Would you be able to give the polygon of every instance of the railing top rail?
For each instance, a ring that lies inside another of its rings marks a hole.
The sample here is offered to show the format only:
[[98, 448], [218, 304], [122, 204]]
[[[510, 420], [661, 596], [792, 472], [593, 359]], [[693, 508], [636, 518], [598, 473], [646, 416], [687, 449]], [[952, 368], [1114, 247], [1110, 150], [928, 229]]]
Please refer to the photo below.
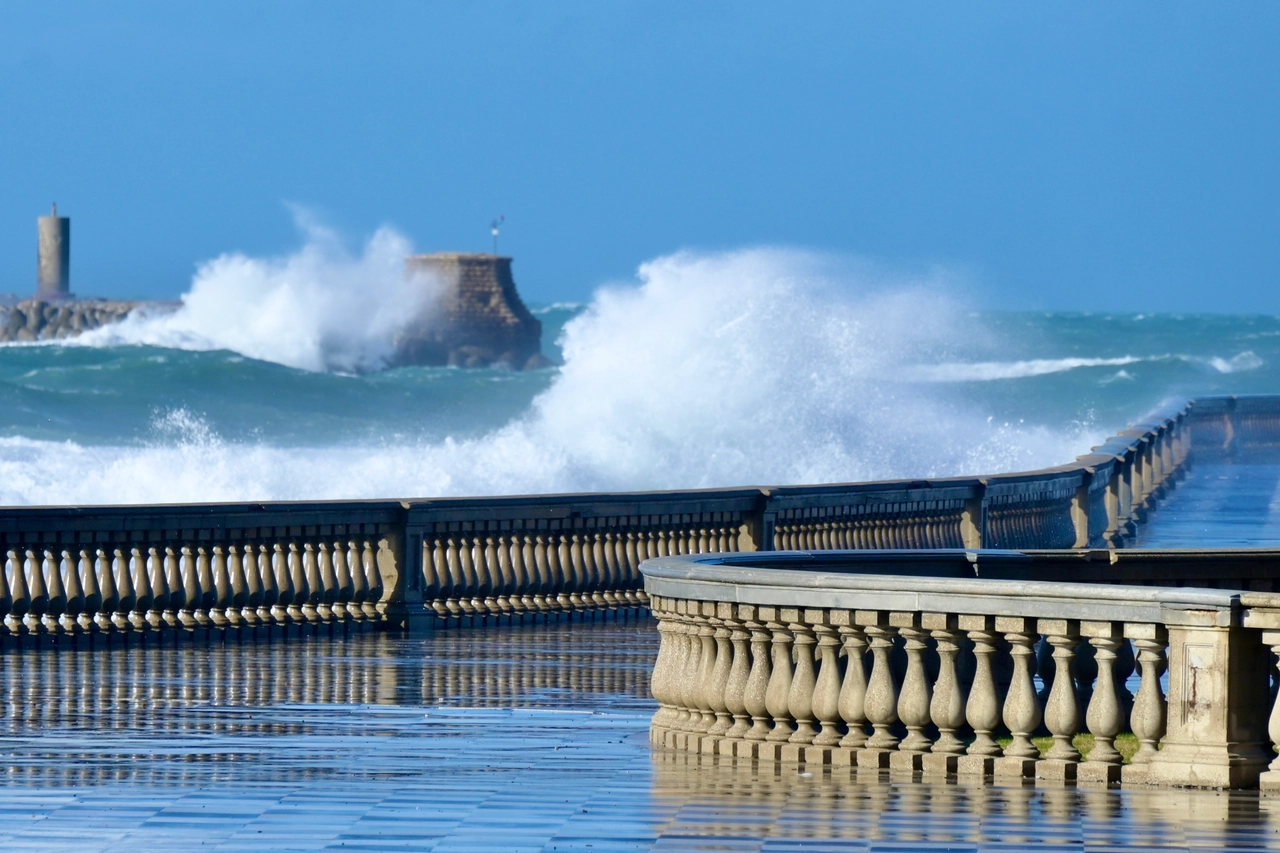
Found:
[[1020, 552], [982, 551], [922, 551], [908, 552], [861, 551], [857, 552], [782, 552], [665, 557], [649, 560], [642, 565], [646, 591], [652, 596], [719, 601], [781, 607], [952, 613], [1087, 620], [1223, 626], [1239, 623], [1240, 591], [1210, 589], [1057, 582], [982, 577], [983, 567], [1032, 561]]

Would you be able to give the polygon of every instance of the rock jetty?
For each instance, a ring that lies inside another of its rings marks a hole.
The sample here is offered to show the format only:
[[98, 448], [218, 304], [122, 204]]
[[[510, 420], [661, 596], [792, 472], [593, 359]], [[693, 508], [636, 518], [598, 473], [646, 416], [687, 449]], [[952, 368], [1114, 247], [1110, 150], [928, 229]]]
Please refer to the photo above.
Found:
[[91, 299], [76, 299], [52, 301], [29, 299], [7, 306], [0, 306], [0, 342], [28, 342], [64, 339], [122, 320], [132, 311], [148, 302]]

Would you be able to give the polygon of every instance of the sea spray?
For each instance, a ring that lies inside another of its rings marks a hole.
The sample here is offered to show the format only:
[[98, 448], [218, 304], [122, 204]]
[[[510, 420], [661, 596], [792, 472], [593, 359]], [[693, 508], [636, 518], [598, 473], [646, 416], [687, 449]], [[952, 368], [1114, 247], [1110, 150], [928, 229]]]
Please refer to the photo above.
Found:
[[[1033, 425], [994, 419], [951, 386], [900, 381], [909, 367], [970, 351], [980, 324], [947, 297], [945, 280], [911, 281], [850, 270], [834, 259], [798, 251], [759, 249], [713, 254], [680, 253], [643, 264], [636, 282], [603, 288], [563, 332], [564, 366], [522, 414], [482, 435], [434, 437], [386, 434], [370, 440], [319, 445], [219, 438], [204, 412], [176, 406], [153, 414], [154, 426], [140, 445], [90, 445], [15, 437], [0, 440], [0, 503], [90, 503], [399, 497], [704, 487], [930, 477], [1025, 469], [1067, 461], [1104, 433], [1094, 424]], [[334, 280], [323, 252], [307, 262], [272, 264], [241, 258], [214, 275], [205, 268], [190, 295], [236, 268], [271, 289], [304, 292]], [[333, 353], [307, 339], [269, 340], [276, 329], [246, 326], [236, 351], [267, 353], [317, 366]], [[395, 244], [375, 250], [376, 237], [358, 264], [403, 253]]]
[[408, 277], [404, 260], [413, 250], [408, 240], [388, 226], [375, 231], [359, 256], [349, 253], [338, 236], [301, 211], [295, 211], [296, 222], [306, 238], [303, 247], [285, 257], [261, 259], [230, 252], [202, 264], [176, 311], [156, 310], [137, 312], [121, 323], [106, 326], [83, 335], [73, 343], [92, 346], [140, 344], [187, 350], [230, 350], [247, 356], [305, 370], [362, 373], [384, 368], [391, 357], [396, 336], [410, 320], [423, 316], [439, 286], [421, 273]]

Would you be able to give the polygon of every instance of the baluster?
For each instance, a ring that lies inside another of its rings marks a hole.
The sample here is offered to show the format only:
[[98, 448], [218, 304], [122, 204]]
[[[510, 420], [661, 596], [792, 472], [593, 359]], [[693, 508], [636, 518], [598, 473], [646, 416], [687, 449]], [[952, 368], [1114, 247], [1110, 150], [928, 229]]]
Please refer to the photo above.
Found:
[[[279, 588], [272, 560], [273, 553], [264, 542], [246, 544], [246, 559], [253, 552], [258, 577], [261, 585], [261, 600], [257, 608], [258, 622], [268, 627], [267, 635], [270, 636], [270, 627], [278, 623], [275, 614], [279, 599]], [[245, 570], [248, 571], [248, 563]]]
[[890, 753], [898, 746], [898, 738], [892, 734], [891, 728], [897, 721], [898, 688], [891, 668], [890, 655], [898, 629], [886, 624], [882, 614], [858, 612], [859, 623], [871, 622], [863, 625], [865, 634], [869, 637], [873, 659], [872, 670], [864, 702], [865, 713], [874, 730], [857, 759], [859, 767], [888, 768]]
[[316, 605], [319, 618], [324, 624], [332, 624], [335, 620], [335, 615], [340, 620], [340, 611], [336, 611], [334, 606], [337, 600], [339, 586], [328, 543], [322, 540], [315, 545], [319, 587], [319, 600]]
[[[362, 624], [372, 619], [365, 608], [369, 604], [370, 590], [368, 579], [363, 567], [357, 542], [352, 539], [347, 542], [347, 565], [351, 576], [352, 590], [351, 603], [348, 608], [349, 613], [353, 619]], [[448, 610], [444, 606], [444, 589], [449, 582], [448, 577], [447, 555], [445, 543], [438, 537], [433, 539], [435, 564], [439, 582], [441, 586], [433, 605], [440, 616], [448, 616]]]
[[127, 634], [137, 629], [132, 617], [137, 607], [136, 588], [133, 582], [129, 564], [131, 559], [122, 548], [118, 547], [112, 549], [110, 570], [115, 579], [118, 598], [116, 609], [110, 620], [117, 631]]
[[42, 549], [43, 558], [40, 563], [40, 569], [45, 578], [48, 600], [45, 613], [42, 617], [42, 623], [48, 633], [55, 635], [65, 634], [66, 630], [61, 620], [66, 608], [67, 598], [62, 579], [61, 562], [61, 554], [56, 553], [51, 549]]
[[573, 607], [571, 596], [573, 577], [572, 559], [570, 549], [569, 537], [563, 532], [556, 532], [554, 540], [554, 550], [549, 551], [549, 558], [554, 557], [553, 561], [557, 607], [563, 611], [571, 611]]
[[748, 711], [746, 698], [751, 668], [751, 660], [748, 642], [752, 634], [745, 629], [740, 606], [738, 606], [739, 619], [726, 619], [725, 624], [730, 633], [729, 640], [732, 647], [731, 656], [732, 661], [725, 688], [725, 705], [734, 722], [723, 736], [728, 740], [742, 740], [751, 726], [751, 716]]
[[287, 609], [289, 620], [292, 624], [305, 625], [309, 620], [303, 606], [309, 605], [310, 589], [308, 585], [301, 552], [296, 542], [289, 542], [287, 552], [283, 552], [290, 585], [292, 592], [292, 600]]
[[445, 598], [445, 607], [450, 616], [461, 616], [463, 612], [461, 601], [466, 582], [462, 572], [462, 558], [458, 543], [459, 537], [452, 534], [446, 538], [445, 553], [445, 559], [448, 569], [448, 573], [445, 579], [443, 594]]
[[77, 549], [73, 573], [77, 574], [80, 585], [77, 621], [80, 631], [86, 633], [97, 633], [100, 629], [97, 620], [102, 607], [102, 596], [99, 588], [95, 566], [96, 551], [88, 548]]
[[148, 570], [152, 593], [152, 605], [147, 614], [147, 621], [154, 630], [160, 630], [172, 627], [176, 622], [176, 614], [170, 610], [170, 590], [163, 557], [159, 553], [159, 546], [149, 546], [145, 549], [146, 555], [144, 564]]
[[786, 742], [795, 731], [788, 701], [792, 679], [792, 637], [786, 626], [778, 620], [778, 608], [760, 607], [759, 612], [772, 636], [772, 670], [766, 693], [766, 706], [774, 725], [765, 740], [772, 743]]
[[721, 603], [716, 605], [717, 617], [710, 620], [713, 630], [715, 648], [714, 665], [710, 673], [706, 700], [715, 716], [707, 731], [708, 735], [717, 738], [722, 737], [729, 729], [733, 722], [728, 706], [727, 695], [730, 672], [732, 668], [732, 647], [730, 643], [731, 630], [725, 625], [725, 619], [731, 617], [733, 604]]
[[540, 612], [547, 612], [553, 610], [554, 606], [548, 596], [552, 588], [551, 572], [548, 554], [547, 540], [545, 535], [540, 532], [534, 537], [534, 564], [538, 578], [538, 592], [534, 597], [535, 604]]
[[660, 643], [650, 682], [650, 693], [659, 704], [659, 710], [654, 714], [651, 724], [651, 742], [658, 742], [655, 736], [658, 730], [667, 728], [678, 714], [672, 694], [672, 677], [671, 672], [675, 657], [674, 623], [666, 612], [655, 612], [658, 623], [657, 627]]
[[271, 610], [274, 623], [284, 626], [295, 624], [294, 611], [300, 618], [301, 612], [294, 603], [294, 588], [288, 557], [285, 553], [283, 543], [278, 540], [272, 544], [272, 554], [269, 568], [275, 580], [277, 590], [276, 603]]
[[1044, 708], [1044, 721], [1053, 737], [1053, 744], [1039, 763], [1036, 772], [1038, 777], [1070, 782], [1075, 776], [1080, 755], [1072, 741], [1079, 728], [1078, 700], [1071, 671], [1079, 638], [1079, 624], [1073, 620], [1040, 620], [1038, 628], [1046, 634], [1047, 643], [1052, 649], [1053, 674], [1052, 685]]
[[73, 636], [82, 632], [86, 629], [80, 623], [80, 618], [83, 613], [84, 598], [79, 575], [79, 549], [67, 548], [61, 551], [59, 560], [55, 561], [55, 569], [62, 575], [62, 567], [65, 566], [64, 595], [64, 606], [58, 620], [60, 632]]
[[113, 618], [119, 607], [119, 593], [116, 583], [110, 554], [104, 548], [96, 548], [93, 570], [97, 579], [100, 592], [100, 602], [95, 614], [94, 619], [100, 630], [104, 632], [114, 631], [119, 627]]
[[1097, 677], [1086, 715], [1086, 723], [1094, 739], [1094, 744], [1085, 761], [1078, 767], [1077, 782], [1111, 784], [1120, 781], [1122, 757], [1114, 746], [1115, 736], [1121, 731], [1123, 716], [1114, 680], [1114, 663], [1117, 651], [1122, 641], [1122, 632], [1117, 630], [1119, 626], [1109, 622], [1083, 622], [1081, 626], [1081, 634], [1089, 638], [1089, 643], [1096, 649]]
[[691, 714], [690, 722], [694, 731], [700, 734], [706, 734], [715, 722], [716, 718], [711, 701], [711, 681], [717, 657], [717, 645], [715, 639], [715, 629], [708, 614], [714, 612], [714, 605], [703, 603], [704, 614], [696, 616], [697, 636], [701, 646], [699, 661], [693, 696], [697, 714]]
[[10, 568], [13, 551], [6, 549], [5, 555], [0, 561], [0, 619], [3, 623], [3, 628], [8, 630], [12, 633], [16, 633], [9, 627], [13, 604], [13, 599], [7, 575]]
[[[354, 579], [348, 566], [346, 549], [341, 541], [334, 541], [331, 547], [331, 557], [333, 565], [336, 588], [332, 609], [337, 620], [344, 622], [358, 620], [352, 607], [355, 591]], [[424, 548], [429, 548], [430, 536], [424, 539]], [[424, 559], [424, 565], [430, 567], [431, 563], [429, 559]], [[431, 595], [427, 602], [428, 606], [435, 595]], [[354, 610], [358, 612], [358, 603]]]
[[847, 611], [832, 611], [832, 621], [838, 621], [842, 646], [841, 653], [847, 660], [838, 700], [839, 715], [847, 727], [847, 732], [839, 742], [840, 747], [850, 750], [860, 750], [867, 741], [865, 706], [867, 686], [864, 657], [868, 644], [865, 634], [861, 627], [853, 623], [853, 614]]
[[752, 726], [744, 736], [747, 741], [756, 742], [767, 740], [772, 719], [767, 703], [767, 692], [772, 679], [772, 670], [770, 653], [772, 634], [763, 622], [756, 621], [758, 609], [753, 606], [739, 605], [739, 613], [747, 619], [745, 624], [751, 635], [751, 664], [744, 693], [744, 705], [752, 720]]
[[226, 615], [233, 628], [247, 627], [252, 628], [257, 625], [257, 613], [256, 609], [258, 602], [254, 600], [255, 593], [260, 599], [261, 591], [260, 583], [256, 577], [256, 560], [250, 562], [248, 550], [233, 542], [227, 548], [228, 570], [231, 582], [232, 597], [231, 606]]
[[153, 613], [154, 593], [148, 563], [149, 559], [145, 549], [141, 547], [132, 547], [131, 552], [132, 579], [135, 592], [135, 609], [131, 612], [130, 619], [136, 631], [145, 632], [150, 631], [160, 622], [158, 613], [154, 613], [156, 622], [152, 623], [151, 617]]
[[193, 608], [199, 605], [199, 598], [193, 605], [192, 593], [196, 588], [188, 577], [184, 579], [178, 557], [173, 547], [167, 545], [162, 556], [158, 548], [154, 550], [154, 564], [159, 572], [163, 572], [165, 586], [167, 590], [166, 604], [162, 616], [168, 628], [182, 628], [188, 630], [194, 627], [198, 620], [193, 614]]
[[460, 573], [462, 578], [462, 584], [458, 591], [458, 604], [464, 614], [471, 616], [477, 612], [475, 596], [479, 585], [474, 564], [474, 543], [472, 537], [464, 533], [459, 535], [459, 543], [458, 552]]
[[362, 605], [368, 622], [378, 623], [382, 621], [381, 614], [377, 606], [381, 601], [383, 592], [383, 583], [377, 565], [371, 541], [366, 539], [363, 544], [361, 564], [365, 569], [368, 588], [368, 596]]
[[[1139, 746], [1129, 765], [1122, 768], [1122, 777], [1125, 782], [1146, 782], [1151, 761], [1157, 754], [1158, 743], [1166, 731], [1166, 700], [1159, 682], [1165, 668], [1165, 650], [1167, 643], [1167, 632], [1163, 626], [1152, 624], [1126, 624], [1124, 634], [1132, 639], [1137, 649], [1137, 661], [1140, 668], [1141, 680], [1139, 690], [1134, 702], [1130, 719], [1132, 731], [1138, 740]], [[1273, 731], [1277, 721], [1273, 710], [1272, 723]]]
[[957, 631], [958, 619], [954, 614], [923, 614], [921, 625], [930, 630], [930, 636], [935, 640], [939, 661], [939, 668], [929, 708], [930, 718], [939, 731], [938, 739], [932, 744], [930, 753], [922, 757], [922, 769], [929, 774], [950, 775], [957, 771], [959, 758], [966, 748], [956, 733], [965, 723], [965, 692], [957, 674], [957, 658], [960, 651], [961, 634]]
[[984, 776], [993, 774], [994, 761], [1002, 752], [992, 735], [1000, 721], [1000, 700], [993, 675], [991, 658], [995, 654], [997, 637], [993, 630], [994, 618], [989, 616], [971, 615], [960, 615], [958, 619], [959, 627], [974, 645], [975, 670], [965, 707], [966, 721], [974, 731], [975, 738], [957, 764], [957, 773]]
[[[696, 635], [697, 629], [687, 612], [689, 608], [696, 606], [695, 602], [677, 601], [676, 606], [676, 619], [673, 637], [677, 640], [673, 670], [674, 687], [673, 697], [677, 707], [677, 712], [671, 726], [679, 732], [692, 731], [692, 720], [700, 715], [694, 710], [696, 702], [692, 692], [695, 686], [701, 653], [701, 644]], [[684, 738], [678, 738], [670, 745], [683, 747]]]
[[493, 551], [496, 569], [499, 580], [495, 602], [502, 614], [509, 615], [521, 611], [517, 570], [512, 564], [510, 540], [503, 531], [495, 535], [491, 532], [487, 541], [487, 548]]
[[620, 576], [617, 551], [620, 543], [615, 540], [615, 533], [611, 529], [597, 534], [595, 546], [597, 556], [596, 560], [600, 573], [600, 591], [603, 607], [616, 608], [621, 604], [625, 604], [625, 596], [621, 592]]
[[[302, 615], [310, 626], [316, 626], [321, 622], [322, 618], [319, 607], [323, 598], [324, 592], [318, 566], [315, 545], [309, 541], [304, 543], [300, 553], [301, 555], [303, 584], [305, 585], [305, 595], [300, 594]], [[298, 584], [297, 589], [302, 590], [303, 586]]]
[[482, 562], [481, 570], [478, 574], [481, 581], [480, 599], [484, 609], [488, 614], [499, 615], [510, 612], [510, 605], [506, 597], [500, 595], [505, 582], [500, 570], [496, 545], [492, 531], [487, 531], [482, 540], [480, 536], [476, 536], [476, 548]]
[[637, 585], [642, 586], [642, 577], [639, 572], [641, 543], [638, 539], [642, 534], [630, 529], [626, 533], [625, 542], [620, 542], [620, 548], [625, 549], [625, 557], [620, 557], [620, 561], [624, 567], [622, 585], [628, 603], [634, 607], [640, 603], [637, 593]]
[[1013, 674], [1003, 710], [1004, 722], [1012, 734], [1012, 742], [1004, 751], [1006, 756], [996, 761], [995, 772], [997, 776], [1033, 777], [1039, 752], [1029, 738], [1042, 722], [1041, 710], [1032, 679], [1032, 668], [1035, 657], [1035, 644], [1040, 637], [1035, 631], [1035, 620], [1021, 617], [996, 617], [996, 627], [1010, 644], [1013, 663]]
[[23, 617], [28, 614], [31, 603], [31, 596], [25, 573], [25, 555], [21, 549], [9, 548], [6, 552], [6, 560], [5, 571], [12, 579], [10, 586], [12, 601], [10, 608], [4, 619], [5, 626], [11, 634], [18, 635], [29, 632]]
[[[811, 742], [816, 746], [828, 747], [837, 745], [841, 738], [839, 723], [841, 719], [839, 703], [841, 688], [841, 682], [838, 655], [840, 644], [836, 630], [825, 618], [820, 622], [810, 616], [814, 611], [806, 611], [806, 618], [812, 625], [817, 636], [818, 674], [812, 699], [813, 715], [820, 725], [820, 730]], [[815, 611], [825, 616], [821, 611]]]
[[526, 544], [527, 537], [517, 530], [511, 530], [500, 537], [500, 547], [506, 552], [512, 583], [508, 597], [514, 611], [518, 614], [537, 612], [534, 596], [537, 584], [532, 563], [526, 558], [531, 556], [531, 547]]
[[931, 721], [930, 712], [932, 693], [925, 670], [923, 654], [928, 648], [929, 632], [921, 628], [921, 615], [916, 613], [892, 613], [891, 621], [904, 641], [904, 648], [907, 659], [907, 668], [897, 702], [897, 715], [906, 728], [907, 734], [891, 757], [890, 766], [896, 770], [918, 771], [923, 769], [922, 755], [930, 749], [931, 739], [924, 734], [924, 729]]
[[204, 623], [196, 614], [201, 599], [200, 582], [200, 573], [197, 559], [189, 545], [182, 545], [180, 549], [180, 557], [176, 571], [170, 575], [169, 580], [173, 588], [182, 590], [178, 619], [185, 630], [193, 630], [197, 627], [206, 627], [211, 622], [206, 613]]
[[570, 538], [569, 553], [569, 559], [565, 565], [570, 566], [569, 601], [574, 609], [583, 609], [589, 606], [589, 601], [584, 599], [582, 593], [587, 583], [585, 566], [580, 535], [575, 531]]
[[228, 564], [226, 551], [222, 545], [216, 543], [212, 548], [211, 575], [214, 600], [208, 608], [201, 608], [214, 627], [224, 631], [233, 624], [228, 612], [233, 610], [234, 595], [232, 589], [231, 574]]
[[[790, 716], [795, 722], [795, 729], [788, 738], [788, 744], [806, 745], [812, 742], [818, 732], [814, 725], [813, 696], [816, 686], [814, 659], [816, 639], [812, 628], [802, 620], [802, 613], [795, 609], [784, 609], [781, 618], [789, 622], [788, 626], [793, 638], [792, 654], [795, 665], [787, 702]], [[785, 760], [798, 760], [803, 754], [793, 750], [784, 751]], [[822, 611], [810, 611], [803, 614], [806, 618], [812, 613], [818, 622], [824, 621]]]

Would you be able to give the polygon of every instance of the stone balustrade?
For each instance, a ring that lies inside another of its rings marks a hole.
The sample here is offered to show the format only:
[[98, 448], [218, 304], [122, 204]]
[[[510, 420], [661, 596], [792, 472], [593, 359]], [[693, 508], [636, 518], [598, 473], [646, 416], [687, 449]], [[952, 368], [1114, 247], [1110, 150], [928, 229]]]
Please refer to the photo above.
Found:
[[0, 582], [0, 615], [6, 633], [15, 637], [137, 636], [179, 636], [240, 630], [264, 633], [314, 632], [321, 626], [359, 627], [380, 622], [387, 608], [378, 558], [390, 549], [390, 541], [358, 526], [339, 525], [320, 529], [261, 528], [220, 531], [179, 530], [129, 531], [105, 542], [6, 544]]
[[[1013, 576], [1028, 568], [1027, 555], [1001, 552], [846, 553], [842, 554], [760, 554], [661, 558], [647, 562], [642, 570], [662, 639], [650, 688], [660, 707], [652, 720], [651, 739], [661, 746], [723, 757], [948, 776], [1039, 778], [1084, 784], [1149, 783], [1214, 787], [1280, 787], [1280, 759], [1271, 771], [1272, 741], [1280, 741], [1280, 707], [1273, 714], [1271, 651], [1280, 651], [1280, 595], [1264, 592], [1017, 580]], [[1137, 747], [1127, 765], [1116, 747], [1116, 737], [1131, 731]]]
[[1176, 404], [1111, 439], [1070, 465], [1019, 474], [934, 480], [661, 492], [378, 501], [150, 506], [8, 508], [0, 511], [0, 551], [6, 565], [0, 604], [9, 634], [114, 636], [245, 627], [334, 624], [412, 629], [476, 624], [487, 619], [528, 620], [641, 609], [646, 605], [639, 565], [646, 559], [682, 554], [782, 550], [964, 548], [1081, 549], [1123, 544], [1199, 452], [1212, 458], [1280, 445], [1270, 430], [1280, 422], [1280, 398], [1204, 398]]

